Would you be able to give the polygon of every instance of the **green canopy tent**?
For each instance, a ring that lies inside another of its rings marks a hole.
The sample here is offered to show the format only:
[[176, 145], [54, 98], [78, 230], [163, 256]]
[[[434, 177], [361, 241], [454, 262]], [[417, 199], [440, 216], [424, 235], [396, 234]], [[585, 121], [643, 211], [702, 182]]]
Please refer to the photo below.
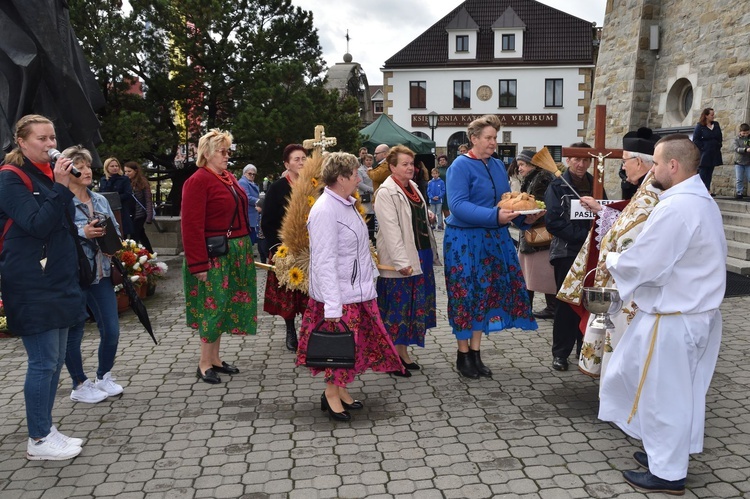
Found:
[[398, 144], [401, 144], [408, 147], [417, 154], [431, 154], [436, 145], [434, 141], [424, 139], [413, 134], [398, 125], [383, 113], [377, 120], [360, 131], [363, 146], [367, 147], [371, 151], [380, 144], [386, 144], [392, 147]]

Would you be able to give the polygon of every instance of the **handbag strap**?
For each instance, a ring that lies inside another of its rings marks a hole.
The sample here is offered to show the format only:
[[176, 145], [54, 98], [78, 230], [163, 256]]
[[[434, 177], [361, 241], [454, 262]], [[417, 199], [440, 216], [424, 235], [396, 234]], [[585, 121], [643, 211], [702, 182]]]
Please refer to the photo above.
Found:
[[[343, 332], [346, 333], [351, 333], [351, 332], [347, 325], [343, 320], [340, 320], [336, 322], [334, 326], [334, 330], [337, 329], [336, 325], [340, 325], [339, 324], [343, 326]], [[314, 329], [315, 330], [320, 330], [323, 325], [328, 322], [330, 322], [325, 319], [321, 319], [318, 323]]]
[[239, 206], [240, 202], [239, 197], [236, 192], [233, 185], [231, 186], [224, 184], [231, 192], [235, 201], [235, 210], [230, 221], [229, 227], [226, 234], [228, 238], [231, 236], [233, 225], [235, 218], [238, 218], [239, 212]]

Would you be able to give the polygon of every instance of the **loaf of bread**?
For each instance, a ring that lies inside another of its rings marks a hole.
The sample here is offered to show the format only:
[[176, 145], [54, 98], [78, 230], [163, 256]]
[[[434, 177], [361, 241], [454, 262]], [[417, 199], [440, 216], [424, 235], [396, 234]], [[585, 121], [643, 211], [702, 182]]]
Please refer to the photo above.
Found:
[[499, 208], [517, 211], [533, 210], [537, 208], [535, 197], [527, 193], [513, 192], [509, 192], [502, 195], [501, 200], [498, 204]]

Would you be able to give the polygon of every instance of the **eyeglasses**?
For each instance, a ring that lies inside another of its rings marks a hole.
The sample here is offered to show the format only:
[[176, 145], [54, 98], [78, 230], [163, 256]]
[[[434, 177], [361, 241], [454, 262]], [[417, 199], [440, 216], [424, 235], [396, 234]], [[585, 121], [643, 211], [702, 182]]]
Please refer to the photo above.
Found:
[[224, 156], [231, 157], [232, 155], [232, 151], [229, 149], [224, 148], [220, 149], [217, 149], [217, 152]]
[[248, 175], [251, 176], [256, 176], [256, 173], [250, 172], [248, 172]]
[[628, 160], [635, 159], [637, 159], [637, 157], [633, 156], [634, 157], [625, 158], [621, 161], [620, 168], [623, 168]]

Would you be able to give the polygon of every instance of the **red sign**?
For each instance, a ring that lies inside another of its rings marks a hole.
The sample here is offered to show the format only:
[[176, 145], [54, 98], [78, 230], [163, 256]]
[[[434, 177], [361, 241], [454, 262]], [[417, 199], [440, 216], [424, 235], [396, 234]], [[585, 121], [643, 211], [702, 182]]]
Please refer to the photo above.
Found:
[[[542, 114], [536, 113], [517, 113], [515, 114], [495, 114], [501, 121], [503, 126], [528, 127], [557, 127], [557, 114], [553, 113]], [[440, 114], [438, 117], [438, 127], [465, 127], [474, 120], [480, 118], [485, 115], [475, 114]], [[413, 114], [411, 118], [411, 127], [428, 127], [428, 114]]]

